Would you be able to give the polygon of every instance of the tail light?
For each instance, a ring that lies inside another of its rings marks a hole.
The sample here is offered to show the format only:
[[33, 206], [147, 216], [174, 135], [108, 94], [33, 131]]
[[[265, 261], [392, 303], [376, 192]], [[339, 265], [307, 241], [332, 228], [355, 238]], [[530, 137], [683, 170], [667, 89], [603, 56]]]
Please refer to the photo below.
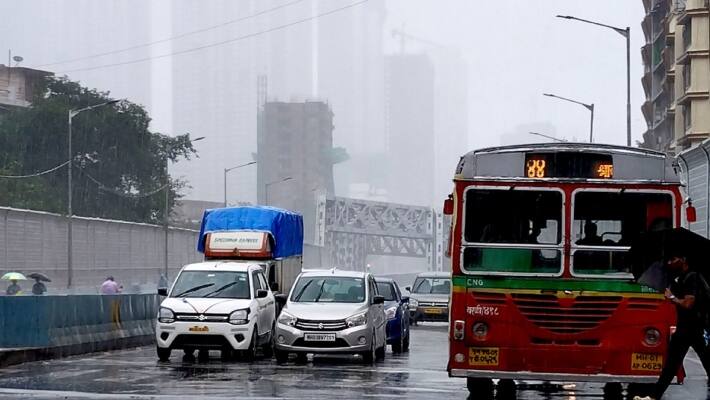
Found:
[[454, 322], [454, 327], [453, 336], [454, 340], [459, 340], [459, 341], [464, 339], [465, 325], [465, 321], [461, 320], [457, 320], [455, 321]]

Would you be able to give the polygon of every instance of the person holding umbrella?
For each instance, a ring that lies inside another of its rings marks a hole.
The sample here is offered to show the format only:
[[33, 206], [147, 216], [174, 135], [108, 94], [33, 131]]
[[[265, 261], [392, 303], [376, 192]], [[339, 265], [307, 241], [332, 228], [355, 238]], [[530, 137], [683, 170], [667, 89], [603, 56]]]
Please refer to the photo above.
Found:
[[21, 287], [16, 283], [20, 280], [27, 280], [23, 274], [15, 272], [9, 272], [2, 276], [1, 280], [8, 280], [12, 283], [6, 290], [6, 295], [17, 295], [21, 294]]
[[41, 273], [33, 273], [27, 276], [35, 280], [35, 284], [33, 285], [32, 290], [33, 295], [43, 295], [47, 290], [46, 285], [42, 282], [51, 282], [51, 280], [45, 275]]
[[710, 293], [707, 282], [699, 272], [691, 270], [688, 262], [687, 253], [679, 248], [666, 249], [667, 260], [665, 265], [671, 277], [670, 287], [665, 289], [665, 297], [676, 306], [677, 316], [676, 332], [672, 334], [665, 363], [660, 376], [650, 396], [635, 396], [633, 400], [657, 400], [661, 398], [679, 369], [690, 347], [694, 349], [707, 373], [710, 377], [710, 352], [705, 344], [704, 331], [706, 326], [708, 310], [708, 297]]

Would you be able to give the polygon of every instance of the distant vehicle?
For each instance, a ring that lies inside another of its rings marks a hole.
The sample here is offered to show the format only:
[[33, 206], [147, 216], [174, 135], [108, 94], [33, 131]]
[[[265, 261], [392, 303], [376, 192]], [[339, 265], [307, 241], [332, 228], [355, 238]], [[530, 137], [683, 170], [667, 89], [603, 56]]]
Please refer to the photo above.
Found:
[[287, 361], [289, 354], [296, 353], [298, 362], [305, 362], [308, 353], [343, 353], [360, 354], [367, 364], [385, 357], [386, 341], [386, 320], [384, 310], [384, 297], [378, 294], [377, 287], [373, 276], [366, 272], [332, 270], [303, 271], [298, 277], [288, 297], [278, 294], [277, 301], [284, 305], [276, 325], [276, 339], [275, 354], [277, 362], [282, 363]]
[[186, 355], [192, 355], [195, 350], [201, 350], [200, 356], [207, 355], [209, 350], [221, 350], [223, 358], [231, 358], [238, 354], [249, 360], [256, 358], [257, 349], [261, 347], [266, 357], [271, 357], [273, 352], [274, 329], [276, 313], [274, 296], [268, 286], [261, 267], [257, 264], [233, 261], [208, 261], [183, 267], [169, 293], [165, 288], [159, 289], [159, 295], [168, 296], [161, 304], [156, 327], [157, 355], [161, 361], [168, 361], [173, 349], [183, 349]]
[[263, 269], [270, 289], [275, 292], [288, 292], [302, 268], [303, 238], [303, 220], [301, 215], [290, 211], [272, 207], [254, 206], [209, 209], [204, 212], [198, 243], [198, 251], [203, 252], [206, 260], [244, 260], [259, 264]]
[[394, 280], [390, 278], [376, 277], [376, 283], [379, 294], [383, 296], [385, 301], [384, 306], [387, 319], [386, 331], [387, 337], [387, 344], [391, 345], [393, 353], [399, 353], [408, 351], [410, 343], [410, 325], [409, 302], [409, 297], [402, 295], [398, 285]]
[[409, 305], [410, 316], [414, 325], [421, 321], [440, 322], [447, 322], [449, 313], [449, 298], [451, 290], [451, 277], [449, 273], [441, 272], [426, 272], [418, 274], [412, 287], [407, 287], [406, 290], [410, 292]]

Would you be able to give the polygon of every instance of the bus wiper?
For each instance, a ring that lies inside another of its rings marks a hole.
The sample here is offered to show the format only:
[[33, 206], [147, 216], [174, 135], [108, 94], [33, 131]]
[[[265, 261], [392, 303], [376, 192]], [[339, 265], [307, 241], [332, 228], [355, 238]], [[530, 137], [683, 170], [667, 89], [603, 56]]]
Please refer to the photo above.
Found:
[[209, 297], [214, 294], [216, 294], [238, 283], [238, 282], [235, 281], [227, 284], [211, 292], [210, 292], [203, 296], [204, 297]]
[[209, 284], [205, 284], [197, 286], [182, 292], [177, 295], [173, 296], [176, 297], [182, 297], [190, 293], [212, 286], [214, 286], [214, 283], [207, 283]]
[[315, 281], [315, 279], [313, 279], [306, 283], [296, 296], [293, 301], [298, 302], [305, 291], [309, 285]]

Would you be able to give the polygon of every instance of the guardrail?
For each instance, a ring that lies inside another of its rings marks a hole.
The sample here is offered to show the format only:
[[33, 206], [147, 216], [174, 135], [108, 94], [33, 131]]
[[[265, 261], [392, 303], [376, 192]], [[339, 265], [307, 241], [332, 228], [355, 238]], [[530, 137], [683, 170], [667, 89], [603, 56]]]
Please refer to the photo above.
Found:
[[29, 348], [42, 350], [42, 354], [31, 357], [35, 359], [62, 356], [119, 348], [149, 343], [153, 340], [155, 320], [159, 303], [158, 295], [153, 294], [133, 294], [129, 295], [78, 295], [56, 296], [0, 296], [0, 348]]

